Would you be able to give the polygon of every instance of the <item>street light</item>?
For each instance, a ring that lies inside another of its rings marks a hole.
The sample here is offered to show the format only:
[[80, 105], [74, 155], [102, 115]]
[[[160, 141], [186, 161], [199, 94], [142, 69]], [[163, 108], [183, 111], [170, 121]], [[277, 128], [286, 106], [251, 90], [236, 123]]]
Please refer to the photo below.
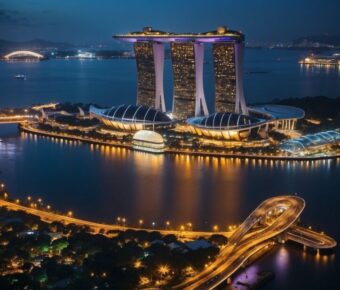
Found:
[[141, 218], [139, 221], [139, 226], [141, 227], [143, 224], [143, 220]]
[[67, 215], [70, 217], [74, 216], [73, 215], [73, 212], [72, 211], [68, 211]]

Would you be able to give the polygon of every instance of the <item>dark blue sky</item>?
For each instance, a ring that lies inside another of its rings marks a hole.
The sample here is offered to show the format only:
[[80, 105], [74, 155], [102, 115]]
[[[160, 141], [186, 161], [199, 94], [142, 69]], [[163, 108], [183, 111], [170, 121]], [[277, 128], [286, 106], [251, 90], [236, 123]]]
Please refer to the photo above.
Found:
[[233, 29], [244, 31], [248, 41], [285, 41], [302, 36], [327, 33], [340, 34], [340, 23], [339, 19], [340, 7], [340, 0], [0, 0], [0, 39], [25, 40], [36, 38], [41, 38], [56, 41], [65, 41], [75, 43], [85, 43], [109, 41], [112, 34], [138, 30], [145, 26], [151, 26], [163, 30], [183, 32], [190, 31], [197, 32], [211, 30], [220, 25], [225, 25]]

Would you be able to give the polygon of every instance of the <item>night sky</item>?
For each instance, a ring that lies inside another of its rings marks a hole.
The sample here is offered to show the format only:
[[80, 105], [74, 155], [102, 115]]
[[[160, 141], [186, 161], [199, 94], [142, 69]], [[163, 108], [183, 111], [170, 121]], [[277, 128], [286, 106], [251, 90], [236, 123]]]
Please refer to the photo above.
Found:
[[112, 34], [139, 30], [146, 25], [162, 30], [180, 32], [202, 32], [214, 29], [218, 26], [223, 25], [246, 33], [247, 41], [288, 41], [298, 37], [325, 33], [334, 34], [340, 34], [340, 23], [339, 19], [340, 7], [340, 0], [197, 0], [40, 0], [0, 0], [0, 39], [15, 40], [26, 40], [38, 38], [54, 41], [65, 41], [77, 44], [97, 43], [110, 40]]

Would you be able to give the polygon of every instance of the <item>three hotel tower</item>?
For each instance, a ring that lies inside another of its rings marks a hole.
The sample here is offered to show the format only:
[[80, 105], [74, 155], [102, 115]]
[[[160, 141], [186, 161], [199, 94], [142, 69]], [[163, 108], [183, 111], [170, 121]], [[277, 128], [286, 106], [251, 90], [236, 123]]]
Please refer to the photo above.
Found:
[[212, 44], [215, 85], [215, 112], [233, 112], [248, 115], [243, 89], [243, 65], [244, 35], [239, 32], [229, 30], [223, 26], [214, 31], [196, 34], [187, 33], [178, 34], [156, 31], [147, 26], [143, 31], [113, 36], [115, 38], [134, 43], [134, 48], [137, 65], [138, 81], [137, 104], [150, 106], [165, 112], [164, 92], [163, 87], [164, 55], [164, 43], [170, 43], [171, 56], [173, 72], [173, 105], [172, 112], [175, 118], [182, 119], [202, 115], [209, 115], [204, 95], [203, 80], [204, 52], [204, 45], [208, 43]]

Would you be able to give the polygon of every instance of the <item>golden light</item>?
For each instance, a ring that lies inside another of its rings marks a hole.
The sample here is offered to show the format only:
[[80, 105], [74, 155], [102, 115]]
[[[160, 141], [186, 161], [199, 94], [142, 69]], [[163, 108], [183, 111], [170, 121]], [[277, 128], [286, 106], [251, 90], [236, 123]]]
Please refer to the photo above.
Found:
[[218, 231], [219, 228], [218, 225], [214, 225], [213, 228], [214, 231]]
[[68, 211], [67, 215], [70, 217], [74, 216], [73, 215], [73, 212], [72, 211]]
[[139, 268], [142, 266], [142, 262], [140, 260], [136, 260], [134, 263], [134, 268], [138, 269]]
[[139, 223], [140, 226], [143, 225], [144, 221], [141, 219], [140, 218]]
[[141, 285], [145, 285], [150, 283], [150, 279], [148, 277], [142, 276], [140, 278], [139, 284]]
[[166, 226], [170, 226], [170, 221], [166, 221]]
[[51, 206], [49, 205], [47, 205], [47, 209], [50, 210], [51, 208]]
[[31, 196], [28, 196], [27, 199], [29, 202], [31, 200]]
[[14, 201], [18, 204], [21, 202], [19, 201], [21, 200], [17, 199]]
[[159, 265], [158, 271], [161, 275], [165, 275], [169, 273], [170, 269], [169, 266], [165, 265], [161, 265], [160, 267]]
[[184, 225], [181, 225], [180, 228], [181, 231], [184, 231], [185, 228]]

